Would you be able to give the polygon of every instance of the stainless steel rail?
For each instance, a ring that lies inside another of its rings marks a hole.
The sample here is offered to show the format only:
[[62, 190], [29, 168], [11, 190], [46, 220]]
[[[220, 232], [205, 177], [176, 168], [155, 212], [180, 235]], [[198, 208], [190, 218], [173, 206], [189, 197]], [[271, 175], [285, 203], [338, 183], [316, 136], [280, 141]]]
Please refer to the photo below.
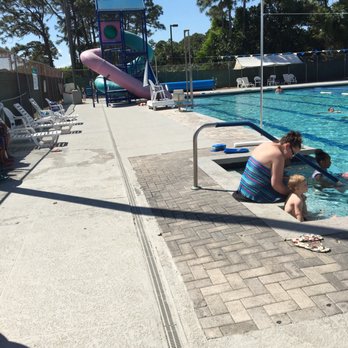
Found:
[[[240, 122], [224, 122], [208, 123], [203, 125], [196, 130], [193, 136], [193, 184], [192, 189], [197, 190], [201, 188], [198, 184], [198, 148], [197, 146], [199, 133], [205, 128], [233, 127], [240, 126], [247, 126], [255, 130], [264, 136], [272, 141], [276, 141], [279, 140], [258, 126], [250, 122], [246, 121], [242, 121]], [[332, 175], [312, 161], [308, 159], [304, 156], [298, 152], [295, 157], [313, 168], [321, 173], [334, 182], [338, 182], [338, 179]]]

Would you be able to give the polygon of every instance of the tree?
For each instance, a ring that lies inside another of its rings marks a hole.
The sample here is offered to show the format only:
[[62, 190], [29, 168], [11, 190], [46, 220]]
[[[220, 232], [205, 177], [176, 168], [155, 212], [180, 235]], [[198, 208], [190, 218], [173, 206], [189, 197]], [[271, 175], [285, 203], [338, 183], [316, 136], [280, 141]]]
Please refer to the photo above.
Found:
[[[58, 57], [58, 52], [55, 46], [50, 39], [49, 28], [48, 30], [47, 22], [51, 15], [44, 0], [2, 0], [0, 3], [0, 40], [4, 43], [9, 38], [17, 38], [21, 39], [30, 34], [32, 34], [42, 40], [40, 44], [44, 46], [41, 51], [43, 54], [42, 60], [47, 60], [48, 64], [53, 67], [53, 59]], [[40, 60], [41, 58], [37, 56], [36, 58]], [[33, 47], [36, 45], [33, 42]]]
[[[50, 64], [49, 59], [50, 58], [46, 56], [45, 50], [44, 52], [44, 47], [40, 41], [30, 41], [24, 45], [22, 44], [18, 44], [18, 43], [10, 50], [20, 57], [43, 63], [49, 65]], [[58, 50], [57, 50], [52, 42], [49, 43], [53, 46], [51, 47], [53, 47], [51, 51], [53, 57], [58, 57]]]
[[163, 14], [163, 10], [161, 6], [159, 5], [155, 5], [153, 1], [154, 0], [145, 0], [146, 14], [146, 19], [148, 30], [148, 35], [150, 38], [153, 34], [151, 28], [157, 30], [157, 29], [161, 30], [165, 30], [166, 29], [164, 25], [163, 24], [159, 22], [159, 16]]
[[[166, 41], [162, 40], [156, 44], [152, 43], [155, 49], [155, 54], [158, 65], [165, 65], [171, 63], [171, 57], [169, 52], [171, 52], [171, 44], [170, 40]], [[201, 48], [203, 43], [205, 39], [205, 35], [203, 34], [196, 33], [190, 36], [191, 56], [193, 60], [196, 58], [197, 54]], [[175, 64], [184, 64], [185, 60], [184, 55], [185, 50], [184, 45], [184, 39], [179, 42], [173, 42], [173, 60]]]
[[232, 34], [231, 36], [232, 30], [232, 11], [236, 4], [236, 0], [197, 0], [197, 4], [201, 12], [207, 11], [207, 15], [211, 18], [213, 25], [215, 22], [216, 30], [219, 25], [222, 29], [222, 32], [225, 32], [227, 29], [227, 35], [224, 35], [224, 39], [227, 40], [227, 45], [231, 44]]
[[[348, 48], [347, 41], [346, 39], [348, 34], [348, 14], [340, 16], [341, 15], [334, 15], [330, 16], [330, 23], [327, 28], [327, 35], [330, 39], [331, 43], [331, 47], [341, 48]], [[336, 3], [332, 5], [332, 12], [337, 13], [348, 13], [348, 4], [346, 0], [341, 0]]]
[[[73, 66], [76, 67], [80, 64], [78, 58], [82, 52], [88, 49], [93, 48], [99, 45], [98, 38], [97, 18], [95, 11], [95, 4], [94, 0], [65, 0], [67, 7], [65, 10], [63, 6], [64, 1], [58, 0], [51, 1], [47, 0], [51, 4], [50, 11], [58, 17], [57, 28], [60, 33], [60, 38], [58, 44], [65, 40], [70, 48], [71, 46]], [[145, 10], [147, 27], [148, 31], [147, 33], [150, 37], [152, 34], [151, 28], [158, 29], [165, 29], [164, 25], [158, 21], [159, 16], [163, 14], [162, 7], [154, 4], [153, 0], [145, 0]], [[138, 14], [126, 14], [124, 18], [124, 24], [126, 29], [136, 34], [140, 32], [142, 27], [142, 17]], [[68, 23], [71, 27], [72, 37], [69, 44], [68, 27]], [[64, 15], [69, 10], [70, 21], [67, 21]]]

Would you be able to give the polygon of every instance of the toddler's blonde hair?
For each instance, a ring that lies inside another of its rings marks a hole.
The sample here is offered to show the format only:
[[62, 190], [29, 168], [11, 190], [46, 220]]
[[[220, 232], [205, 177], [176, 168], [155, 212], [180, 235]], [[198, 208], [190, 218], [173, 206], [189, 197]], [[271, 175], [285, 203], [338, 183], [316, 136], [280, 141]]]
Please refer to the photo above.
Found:
[[297, 186], [303, 182], [307, 181], [306, 180], [306, 179], [303, 175], [295, 174], [293, 175], [291, 175], [288, 182], [288, 187], [291, 192], [294, 192]]

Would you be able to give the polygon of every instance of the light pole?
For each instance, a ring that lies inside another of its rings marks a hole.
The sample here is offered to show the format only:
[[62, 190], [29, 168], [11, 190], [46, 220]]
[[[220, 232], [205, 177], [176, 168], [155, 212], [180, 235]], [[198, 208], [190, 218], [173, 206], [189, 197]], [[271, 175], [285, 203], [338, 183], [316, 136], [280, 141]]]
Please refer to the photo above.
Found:
[[260, 128], [264, 127], [263, 126], [263, 90], [264, 76], [263, 72], [264, 54], [264, 2], [265, 1], [261, 0], [260, 5], [260, 70], [261, 74], [260, 93]]
[[174, 27], [178, 27], [178, 24], [171, 24], [170, 27], [170, 36], [171, 52], [171, 62], [173, 65], [173, 47], [172, 32], [172, 28]]

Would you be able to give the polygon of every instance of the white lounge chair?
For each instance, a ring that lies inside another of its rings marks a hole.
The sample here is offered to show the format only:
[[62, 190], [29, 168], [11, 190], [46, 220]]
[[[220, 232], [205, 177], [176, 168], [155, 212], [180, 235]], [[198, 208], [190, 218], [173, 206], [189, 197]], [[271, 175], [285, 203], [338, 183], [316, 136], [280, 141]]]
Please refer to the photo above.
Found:
[[236, 79], [237, 83], [237, 87], [239, 88], [243, 88], [252, 87], [255, 85], [249, 82], [248, 77], [241, 77]]
[[253, 87], [254, 85], [253, 83], [249, 82], [248, 77], [242, 77], [242, 79], [246, 87]]
[[272, 86], [276, 85], [276, 75], [270, 75], [268, 79], [267, 80], [267, 84], [268, 86]]
[[78, 116], [79, 115], [63, 115], [63, 114], [59, 112], [55, 112], [51, 110], [42, 110], [35, 100], [33, 98], [29, 98], [29, 100], [30, 102], [37, 112], [39, 116], [39, 118], [52, 117], [56, 118], [55, 119], [55, 121], [59, 121], [76, 120]]
[[51, 129], [62, 130], [62, 133], [69, 133], [74, 125], [81, 124], [80, 122], [74, 121], [59, 121], [57, 122], [53, 119], [49, 117], [46, 117], [43, 119], [34, 120], [30, 115], [19, 103], [15, 103], [13, 106], [17, 109], [23, 118], [26, 125], [35, 129], [41, 130], [46, 129]]
[[56, 102], [49, 100], [51, 99], [45, 98], [49, 106], [49, 107], [52, 111], [62, 113], [60, 114], [65, 115], [65, 110], [62, 104]]
[[31, 141], [40, 148], [45, 144], [52, 147], [57, 143], [59, 136], [62, 132], [59, 130], [47, 131], [39, 132], [35, 131], [32, 127], [28, 127], [24, 124], [17, 126], [16, 123], [16, 119], [23, 122], [23, 117], [15, 117], [11, 111], [7, 108], [3, 107], [3, 109], [5, 116], [8, 120], [10, 125], [9, 131], [10, 133], [10, 137], [11, 141], [22, 141], [29, 140]]

